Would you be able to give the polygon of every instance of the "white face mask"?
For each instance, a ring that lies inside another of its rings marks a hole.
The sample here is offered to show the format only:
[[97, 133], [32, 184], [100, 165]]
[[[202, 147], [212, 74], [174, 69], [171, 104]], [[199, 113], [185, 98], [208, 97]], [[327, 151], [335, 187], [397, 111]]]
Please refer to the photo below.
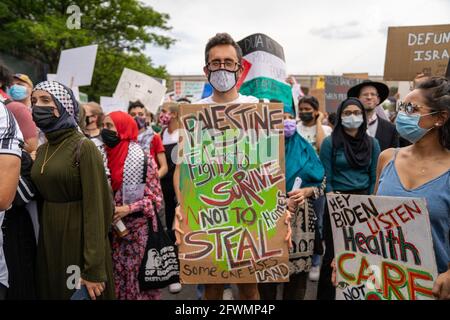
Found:
[[233, 88], [234, 88], [237, 82], [236, 76], [236, 72], [229, 71], [224, 69], [214, 71], [210, 71], [209, 75], [208, 80], [213, 88], [218, 91], [224, 93], [229, 91]]
[[357, 115], [351, 115], [349, 116], [343, 116], [341, 117], [342, 123], [343, 126], [349, 129], [356, 129], [360, 127], [364, 120], [362, 115], [355, 116]]

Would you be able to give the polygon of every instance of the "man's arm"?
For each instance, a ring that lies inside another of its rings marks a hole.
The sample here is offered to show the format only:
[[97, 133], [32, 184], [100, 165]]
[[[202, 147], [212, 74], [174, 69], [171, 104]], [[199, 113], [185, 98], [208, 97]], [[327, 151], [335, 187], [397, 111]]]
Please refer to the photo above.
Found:
[[5, 154], [0, 154], [0, 180], [2, 185], [0, 189], [0, 211], [7, 210], [10, 206], [15, 196], [16, 191], [18, 184], [20, 172], [20, 167], [21, 161], [19, 157], [15, 155]]
[[19, 129], [16, 121], [12, 114], [6, 108], [3, 104], [0, 104], [0, 180], [1, 184], [0, 193], [0, 211], [8, 209], [14, 199], [18, 184], [20, 174], [21, 158], [21, 145], [23, 142], [22, 134]]

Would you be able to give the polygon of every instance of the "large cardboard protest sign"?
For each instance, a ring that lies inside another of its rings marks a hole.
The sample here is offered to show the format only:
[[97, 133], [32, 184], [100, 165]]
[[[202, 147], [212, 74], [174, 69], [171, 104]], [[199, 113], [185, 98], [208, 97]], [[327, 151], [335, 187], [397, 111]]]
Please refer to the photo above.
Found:
[[140, 100], [149, 111], [155, 113], [162, 102], [167, 89], [167, 88], [158, 81], [147, 75], [137, 71], [126, 68], [124, 68], [113, 96], [115, 98], [127, 101], [133, 101]]
[[240, 88], [240, 93], [247, 95], [251, 95], [261, 99], [265, 98], [270, 100], [273, 99], [283, 102], [284, 106], [286, 112], [293, 112], [292, 93], [290, 85], [286, 83], [287, 76], [285, 59], [283, 47], [273, 39], [264, 34], [257, 33], [249, 36], [239, 41], [238, 44], [242, 50], [243, 58], [248, 62], [246, 71], [247, 73]]
[[98, 45], [90, 45], [61, 51], [56, 77], [56, 81], [62, 83], [70, 88], [82, 86], [87, 86], [91, 84], [96, 59], [97, 49]]
[[336, 300], [422, 300], [433, 299], [432, 292], [433, 285], [437, 277], [437, 270], [431, 234], [429, 216], [424, 199], [412, 198], [388, 197], [336, 194], [329, 193], [327, 197], [328, 207], [333, 233], [337, 277]]
[[283, 109], [282, 104], [233, 104], [229, 105], [180, 105], [180, 132], [181, 140], [179, 147], [181, 206], [184, 216], [181, 227], [184, 232], [179, 250], [179, 256], [181, 265], [180, 276], [183, 283], [241, 283], [286, 282], [289, 277], [288, 254], [288, 244], [284, 239], [288, 228], [284, 223], [286, 206], [284, 163]]
[[384, 80], [399, 81], [412, 81], [418, 73], [423, 73], [428, 76], [444, 76], [450, 56], [450, 24], [445, 25], [416, 26], [400, 27], [389, 27], [386, 54], [384, 73]]
[[362, 82], [364, 80], [353, 78], [348, 78], [340, 76], [325, 76], [325, 85], [324, 83], [325, 89], [325, 108], [328, 113], [336, 112], [338, 107], [341, 102], [347, 98], [347, 91], [352, 87]]

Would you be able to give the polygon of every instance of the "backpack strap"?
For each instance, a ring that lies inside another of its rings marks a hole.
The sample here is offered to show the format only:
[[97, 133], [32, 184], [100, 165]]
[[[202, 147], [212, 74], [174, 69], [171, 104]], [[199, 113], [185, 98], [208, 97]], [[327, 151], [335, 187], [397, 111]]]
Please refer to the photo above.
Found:
[[80, 163], [81, 153], [81, 148], [84, 142], [87, 138], [83, 137], [78, 141], [78, 143], [75, 152], [75, 160], [73, 164], [74, 167], [79, 167]]
[[148, 166], [148, 156], [144, 150], [143, 149], [144, 157], [144, 161], [143, 176], [142, 183], [146, 183], [147, 172]]

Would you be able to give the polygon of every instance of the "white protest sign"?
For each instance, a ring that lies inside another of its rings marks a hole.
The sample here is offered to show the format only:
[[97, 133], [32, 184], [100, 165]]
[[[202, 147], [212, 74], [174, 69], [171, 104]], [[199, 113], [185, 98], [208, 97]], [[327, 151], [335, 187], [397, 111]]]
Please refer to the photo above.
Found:
[[128, 101], [133, 101], [140, 100], [149, 111], [155, 113], [163, 100], [167, 89], [160, 82], [149, 76], [140, 72], [126, 68], [124, 68], [113, 97], [116, 98]]
[[72, 91], [76, 100], [79, 101], [80, 101], [80, 97], [79, 88], [76, 86], [75, 86], [71, 88]]
[[92, 77], [94, 69], [98, 45], [91, 45], [82, 47], [74, 48], [61, 51], [61, 54], [58, 66], [57, 75], [57, 81], [69, 87], [80, 86], [87, 86], [91, 84]]
[[47, 74], [47, 81], [57, 81], [57, 75], [55, 74]]
[[409, 81], [399, 81], [398, 84], [398, 88], [399, 98], [403, 100], [406, 96], [407, 95], [410, 93], [411, 89], [411, 82]]
[[194, 101], [200, 100], [203, 92], [205, 83], [202, 81], [174, 81], [174, 87], [175, 95], [179, 98], [185, 97], [190, 98]]
[[128, 102], [125, 100], [115, 98], [111, 97], [107, 97], [101, 96], [100, 99], [100, 104], [102, 108], [104, 114], [106, 115], [114, 111], [120, 111], [127, 112], [128, 110]]
[[333, 234], [336, 268], [336, 300], [433, 300], [432, 289], [438, 274], [433, 246], [429, 216], [424, 199], [412, 198], [353, 195], [328, 193], [327, 198], [328, 208]]

